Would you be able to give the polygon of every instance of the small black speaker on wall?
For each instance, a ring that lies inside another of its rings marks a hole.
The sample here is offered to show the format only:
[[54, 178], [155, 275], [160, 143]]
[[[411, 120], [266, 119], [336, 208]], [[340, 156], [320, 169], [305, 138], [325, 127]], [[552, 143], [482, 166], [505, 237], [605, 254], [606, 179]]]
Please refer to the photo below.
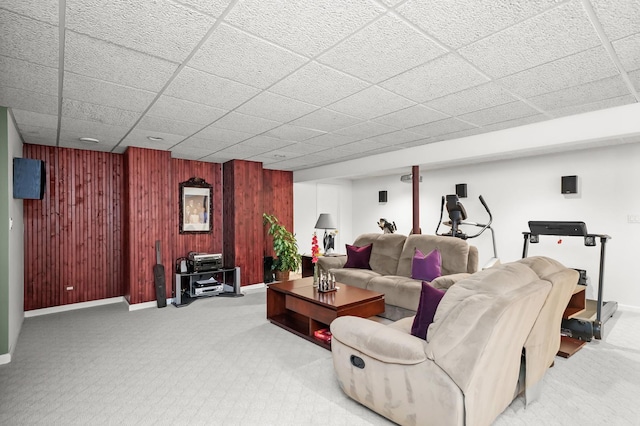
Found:
[[578, 179], [576, 175], [571, 176], [562, 176], [561, 181], [561, 190], [562, 194], [576, 194], [578, 191], [577, 185], [578, 187], [577, 181]]
[[455, 189], [456, 195], [460, 198], [466, 198], [467, 196], [467, 184], [456, 184]]
[[18, 199], [42, 199], [44, 195], [46, 179], [45, 161], [25, 158], [13, 158], [13, 198]]
[[379, 191], [379, 203], [386, 203], [387, 201], [387, 191]]

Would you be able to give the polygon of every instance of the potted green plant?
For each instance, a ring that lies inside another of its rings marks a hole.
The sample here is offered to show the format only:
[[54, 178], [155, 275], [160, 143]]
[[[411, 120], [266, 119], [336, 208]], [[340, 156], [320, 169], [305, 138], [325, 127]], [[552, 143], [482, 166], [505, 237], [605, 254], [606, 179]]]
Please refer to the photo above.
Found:
[[273, 262], [272, 268], [276, 273], [276, 281], [282, 281], [288, 280], [290, 272], [297, 270], [301, 262], [301, 257], [298, 251], [298, 247], [295, 235], [288, 231], [279, 221], [274, 215], [263, 213], [263, 224], [268, 226], [267, 233], [273, 237], [273, 247], [276, 257]]

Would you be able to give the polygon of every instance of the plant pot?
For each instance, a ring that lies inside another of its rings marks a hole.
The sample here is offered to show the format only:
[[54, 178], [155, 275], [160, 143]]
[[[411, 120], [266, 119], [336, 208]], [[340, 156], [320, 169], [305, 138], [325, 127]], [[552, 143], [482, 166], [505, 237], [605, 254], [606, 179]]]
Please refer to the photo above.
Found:
[[283, 281], [288, 281], [289, 279], [289, 277], [290, 271], [282, 271], [276, 270], [275, 273], [275, 277], [276, 281], [282, 282]]

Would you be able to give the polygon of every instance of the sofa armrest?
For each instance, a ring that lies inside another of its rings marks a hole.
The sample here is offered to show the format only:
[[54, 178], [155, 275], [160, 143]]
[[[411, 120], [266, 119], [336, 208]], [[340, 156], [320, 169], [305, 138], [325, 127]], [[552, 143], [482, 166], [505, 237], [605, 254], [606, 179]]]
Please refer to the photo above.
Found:
[[367, 319], [351, 316], [346, 316], [335, 319], [330, 325], [332, 340], [335, 339], [344, 344], [382, 362], [410, 365], [424, 362], [427, 358], [425, 351], [426, 341], [404, 332]]
[[456, 274], [452, 274], [439, 277], [430, 282], [431, 286], [437, 289], [446, 290], [448, 289], [457, 282], [470, 276], [470, 273], [458, 273]]
[[317, 264], [318, 264], [319, 268], [325, 272], [329, 272], [330, 269], [334, 269], [341, 268], [345, 265], [347, 260], [347, 256], [319, 256]]

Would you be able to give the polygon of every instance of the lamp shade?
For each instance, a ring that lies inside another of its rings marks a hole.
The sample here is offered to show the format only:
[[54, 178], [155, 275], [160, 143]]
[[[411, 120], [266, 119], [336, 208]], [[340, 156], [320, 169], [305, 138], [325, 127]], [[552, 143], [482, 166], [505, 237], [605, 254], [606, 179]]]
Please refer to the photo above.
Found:
[[317, 229], [334, 229], [336, 228], [335, 223], [331, 215], [327, 213], [323, 213], [319, 215], [319, 216], [314, 228]]

